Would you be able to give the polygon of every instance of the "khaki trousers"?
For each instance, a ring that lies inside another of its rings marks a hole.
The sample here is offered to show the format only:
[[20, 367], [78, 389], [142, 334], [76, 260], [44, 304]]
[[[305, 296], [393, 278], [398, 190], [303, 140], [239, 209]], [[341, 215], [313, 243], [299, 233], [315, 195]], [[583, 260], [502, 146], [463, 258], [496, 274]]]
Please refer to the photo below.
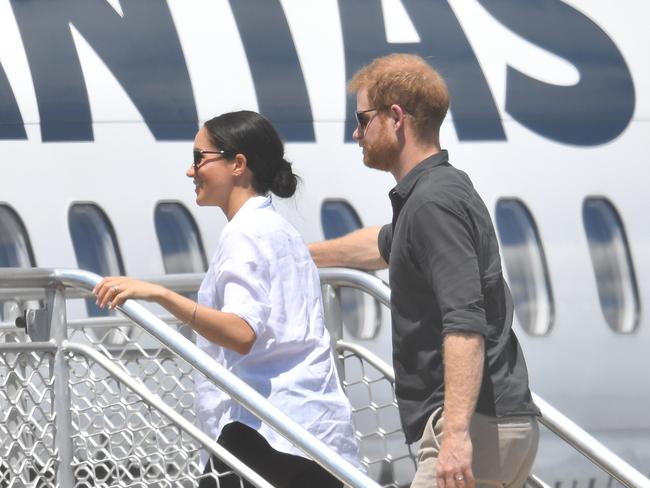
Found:
[[[521, 488], [530, 472], [537, 450], [539, 439], [539, 427], [535, 417], [527, 416], [497, 418], [475, 413], [471, 420], [470, 434], [473, 446], [472, 470], [478, 487]], [[443, 434], [443, 420], [442, 411], [440, 407], [431, 415], [424, 430], [418, 455], [418, 467], [411, 488], [431, 488], [436, 486], [435, 468]]]

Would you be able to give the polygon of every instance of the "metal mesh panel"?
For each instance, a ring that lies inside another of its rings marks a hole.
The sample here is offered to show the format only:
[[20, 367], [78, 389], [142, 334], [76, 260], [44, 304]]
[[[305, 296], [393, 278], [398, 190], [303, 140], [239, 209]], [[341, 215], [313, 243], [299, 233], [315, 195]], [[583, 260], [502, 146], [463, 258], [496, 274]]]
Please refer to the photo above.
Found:
[[[56, 448], [54, 440], [55, 433], [52, 389], [54, 380], [51, 368], [53, 353], [17, 352], [13, 353], [0, 354], [0, 487], [47, 486], [59, 486], [53, 482], [56, 468]], [[16, 339], [14, 335], [5, 339]], [[40, 483], [34, 484], [39, 479]]]
[[343, 387], [352, 405], [355, 434], [359, 443], [362, 463], [366, 466], [369, 475], [385, 487], [397, 488], [409, 486], [414, 476], [416, 467], [416, 448], [406, 443], [402, 429], [392, 382], [373, 366], [353, 352], [346, 351], [339, 354], [344, 370]]
[[[71, 403], [74, 487], [105, 487], [197, 487], [203, 476], [199, 458], [200, 444], [97, 364], [82, 355], [69, 355], [68, 360]], [[50, 372], [54, 354], [30, 353], [0, 354], [0, 487], [59, 487], [56, 481], [57, 459], [53, 405], [54, 378]], [[137, 378], [164, 402], [194, 424], [193, 370], [185, 361], [175, 356], [150, 335], [135, 327], [110, 328], [94, 325], [69, 329], [70, 341], [89, 345], [100, 351], [133, 377]], [[244, 486], [239, 476], [229, 471], [220, 474], [214, 471], [206, 476], [214, 479], [214, 486], [221, 487], [227, 478], [229, 486]], [[0, 331], [0, 342], [9, 343], [30, 342], [19, 329], [5, 328]]]
[[[82, 327], [69, 330], [70, 341], [90, 345], [101, 352], [133, 377], [138, 379], [153, 393], [161, 398], [164, 402], [191, 422], [195, 422], [194, 408], [194, 385], [192, 367], [187, 363], [173, 354], [156, 339], [135, 326], [112, 328], [96, 327]], [[110, 389], [106, 394], [111, 394]]]
[[[77, 478], [84, 476], [102, 482], [102, 486], [193, 487], [198, 485], [202, 475], [199, 456], [201, 445], [113, 378], [98, 365], [92, 364], [84, 357], [75, 357], [70, 363], [70, 378], [73, 408], [73, 429], [78, 432], [74, 440], [74, 454], [79, 463]], [[165, 403], [192, 423], [196, 422], [194, 410], [194, 373], [192, 367], [169, 351], [158, 340], [135, 326], [113, 328], [93, 326], [69, 329], [70, 340], [91, 345], [140, 381]], [[217, 487], [222, 476], [240, 481], [239, 477], [233, 474], [212, 472]], [[90, 483], [85, 486], [100, 486]]]
[[[147, 404], [98, 365], [84, 357], [76, 355], [69, 360], [72, 406], [74, 473], [77, 487], [152, 487], [156, 488], [177, 487], [197, 487], [203, 473], [199, 463], [200, 444], [185, 433], [176, 425]], [[225, 473], [221, 474], [213, 473], [217, 486], [221, 486], [220, 480], [223, 475], [241, 481], [237, 475]], [[156, 382], [164, 392], [171, 384], [156, 378]], [[189, 408], [181, 400], [174, 402], [180, 410]], [[159, 371], [164, 371], [164, 360]]]

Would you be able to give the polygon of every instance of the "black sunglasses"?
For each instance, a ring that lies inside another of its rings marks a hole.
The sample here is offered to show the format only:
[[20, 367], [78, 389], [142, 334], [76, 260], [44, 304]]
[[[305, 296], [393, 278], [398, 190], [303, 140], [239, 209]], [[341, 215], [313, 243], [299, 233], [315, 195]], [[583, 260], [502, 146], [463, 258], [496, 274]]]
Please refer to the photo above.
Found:
[[202, 165], [200, 164], [203, 159], [203, 154], [215, 154], [226, 155], [230, 153], [228, 151], [220, 150], [213, 151], [207, 150], [203, 150], [193, 149], [193, 164], [195, 171]]
[[376, 111], [379, 109], [373, 108], [361, 111], [356, 111], [355, 114], [358, 125], [361, 131], [365, 131], [366, 128], [372, 118], [368, 113]]

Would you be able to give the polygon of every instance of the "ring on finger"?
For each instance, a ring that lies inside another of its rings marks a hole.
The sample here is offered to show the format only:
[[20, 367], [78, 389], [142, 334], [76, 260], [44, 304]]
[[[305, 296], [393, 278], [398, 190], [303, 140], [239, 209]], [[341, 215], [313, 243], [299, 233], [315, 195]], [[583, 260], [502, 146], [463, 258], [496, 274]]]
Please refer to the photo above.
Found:
[[112, 287], [112, 289], [116, 294], [119, 293], [119, 286], [116, 285]]
[[464, 476], [463, 475], [459, 473], [460, 474], [456, 474], [454, 477], [456, 481], [461, 482], [464, 480]]

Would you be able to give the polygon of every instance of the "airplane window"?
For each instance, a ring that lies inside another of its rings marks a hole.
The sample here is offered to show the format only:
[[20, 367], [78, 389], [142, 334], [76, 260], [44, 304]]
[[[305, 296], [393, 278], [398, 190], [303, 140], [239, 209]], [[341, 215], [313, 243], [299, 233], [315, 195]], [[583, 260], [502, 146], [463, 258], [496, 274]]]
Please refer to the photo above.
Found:
[[[35, 262], [28, 235], [26, 230], [19, 216], [9, 207], [5, 205], [0, 205], [0, 267], [31, 267], [35, 266]], [[0, 304], [0, 320], [4, 320], [5, 316], [5, 306], [10, 306], [10, 303]]]
[[325, 238], [328, 239], [339, 237], [362, 227], [361, 221], [358, 215], [354, 209], [348, 202], [341, 200], [327, 200], [322, 204], [321, 211], [321, 220]]
[[[381, 320], [381, 305], [370, 296], [356, 290], [348, 288], [340, 288], [341, 313], [344, 326], [354, 337], [362, 339], [371, 339], [377, 334]], [[361, 220], [352, 206], [344, 200], [325, 200], [321, 208], [321, 222], [325, 238], [329, 239], [339, 237], [362, 227]]]
[[163, 202], [158, 204], [155, 210], [155, 227], [162, 254], [164, 266], [166, 273], [196, 273], [206, 271], [207, 265], [202, 241], [196, 224], [191, 214], [182, 204], [175, 202]]
[[25, 228], [19, 216], [9, 207], [5, 205], [0, 205], [0, 267], [31, 267], [35, 265], [34, 259], [29, 239]]
[[613, 205], [606, 198], [594, 197], [585, 198], [583, 206], [583, 221], [589, 245], [590, 253], [596, 280], [601, 308], [608, 324], [614, 331], [621, 333], [629, 333], [634, 331], [639, 322], [639, 302], [638, 291], [631, 257], [622, 221]]
[[[95, 204], [73, 204], [69, 211], [69, 226], [74, 250], [79, 268], [91, 271], [101, 276], [125, 274], [115, 234], [111, 224], [104, 212]], [[98, 309], [93, 298], [86, 299], [88, 316], [105, 316], [110, 314], [108, 310]]]
[[529, 211], [521, 201], [514, 199], [500, 199], [496, 206], [496, 223], [514, 304], [515, 314], [519, 323], [526, 332], [532, 335], [545, 335], [549, 333], [552, 325], [553, 317], [553, 304], [552, 295], [544, 253], [535, 223]]

